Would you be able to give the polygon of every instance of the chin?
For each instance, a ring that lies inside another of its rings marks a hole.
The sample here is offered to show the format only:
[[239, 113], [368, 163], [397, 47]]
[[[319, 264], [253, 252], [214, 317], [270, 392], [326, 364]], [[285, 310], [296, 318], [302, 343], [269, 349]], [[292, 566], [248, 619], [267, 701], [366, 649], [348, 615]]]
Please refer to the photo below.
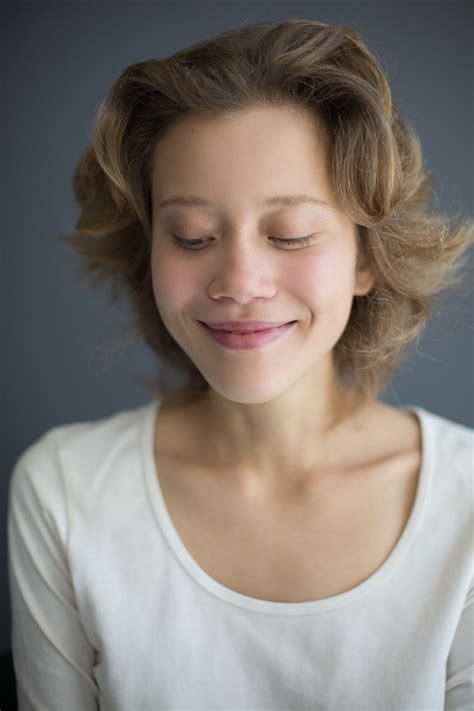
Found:
[[210, 378], [205, 378], [209, 383], [211, 390], [221, 397], [235, 403], [251, 405], [263, 404], [274, 401], [280, 397], [291, 388], [293, 383], [285, 381], [281, 381], [278, 386], [274, 378], [265, 383], [260, 382], [256, 385], [254, 377], [245, 383], [227, 383]]

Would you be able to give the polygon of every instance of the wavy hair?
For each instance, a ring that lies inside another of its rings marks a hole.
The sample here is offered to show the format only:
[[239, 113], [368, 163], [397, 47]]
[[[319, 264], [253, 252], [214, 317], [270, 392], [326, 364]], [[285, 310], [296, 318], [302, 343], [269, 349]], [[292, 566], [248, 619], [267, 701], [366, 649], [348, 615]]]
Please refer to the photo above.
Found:
[[301, 19], [289, 19], [245, 26], [219, 33], [162, 59], [152, 59], [130, 65], [121, 73], [99, 106], [89, 141], [73, 174], [73, 190], [81, 209], [73, 234], [58, 236], [84, 258], [80, 270], [96, 277], [95, 283], [111, 279], [114, 299], [123, 292], [129, 296], [135, 318], [131, 325], [132, 341], [144, 338], [162, 363], [153, 379], [145, 378], [145, 384], [155, 395], [174, 398], [169, 387], [169, 374], [176, 370], [187, 378], [184, 394], [208, 390], [209, 385], [191, 360], [171, 336], [160, 318], [153, 294], [150, 263], [152, 231], [151, 177], [154, 153], [167, 130], [183, 117], [201, 115], [218, 118], [261, 106], [289, 107], [305, 111], [324, 127], [328, 141], [328, 171], [336, 200], [357, 225], [358, 259], [366, 262], [375, 276], [375, 284], [367, 295], [354, 297], [349, 320], [333, 351], [335, 372], [363, 402], [375, 398], [389, 382], [407, 346], [418, 340], [440, 293], [463, 285], [467, 251], [474, 239], [474, 220], [447, 216], [427, 206], [434, 189], [430, 173], [424, 169], [420, 140], [396, 105], [381, 65], [354, 28]]

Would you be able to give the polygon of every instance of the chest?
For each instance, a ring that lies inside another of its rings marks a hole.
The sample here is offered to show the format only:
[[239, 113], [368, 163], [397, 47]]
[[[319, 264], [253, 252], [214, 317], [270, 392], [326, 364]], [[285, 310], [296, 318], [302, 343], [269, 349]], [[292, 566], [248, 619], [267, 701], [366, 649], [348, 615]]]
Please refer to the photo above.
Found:
[[268, 502], [239, 495], [233, 488], [223, 485], [219, 478], [204, 475], [197, 470], [188, 469], [164, 457], [156, 458], [160, 486], [170, 518], [182, 542], [194, 560], [207, 574], [226, 587], [248, 596], [278, 602], [301, 602], [333, 596], [353, 588], [375, 573], [395, 547], [406, 525], [415, 500], [420, 466], [420, 452], [411, 452], [392, 459], [374, 470], [354, 472], [340, 479], [331, 487], [313, 487], [304, 497]]

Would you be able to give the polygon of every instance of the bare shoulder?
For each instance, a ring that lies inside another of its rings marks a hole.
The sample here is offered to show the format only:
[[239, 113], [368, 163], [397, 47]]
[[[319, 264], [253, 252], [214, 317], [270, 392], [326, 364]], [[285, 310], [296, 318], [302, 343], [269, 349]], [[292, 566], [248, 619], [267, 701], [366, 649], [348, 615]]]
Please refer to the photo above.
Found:
[[193, 418], [195, 401], [189, 400], [164, 401], [160, 407], [155, 425], [155, 448], [161, 456], [178, 460], [184, 460], [189, 453], [190, 457], [195, 449], [196, 420]]
[[388, 454], [396, 454], [420, 449], [421, 441], [421, 426], [416, 414], [390, 405], [380, 401], [375, 401], [367, 405], [351, 418], [347, 428], [351, 439], [351, 443], [358, 451], [360, 447], [366, 452], [378, 452]]

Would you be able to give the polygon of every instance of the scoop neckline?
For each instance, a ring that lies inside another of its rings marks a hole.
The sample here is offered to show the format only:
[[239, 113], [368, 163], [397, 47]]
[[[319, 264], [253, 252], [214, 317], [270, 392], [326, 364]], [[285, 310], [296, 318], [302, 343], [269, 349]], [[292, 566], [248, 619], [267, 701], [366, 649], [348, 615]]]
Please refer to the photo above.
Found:
[[402, 533], [392, 551], [379, 568], [368, 578], [349, 590], [330, 597], [298, 602], [279, 602], [252, 597], [236, 591], [220, 583], [201, 568], [191, 555], [181, 539], [173, 523], [165, 502], [154, 459], [154, 437], [156, 421], [162, 404], [162, 400], [154, 400], [144, 407], [144, 418], [141, 435], [142, 471], [151, 508], [160, 532], [169, 546], [172, 553], [188, 574], [200, 585], [213, 595], [230, 604], [256, 612], [280, 615], [295, 615], [317, 613], [334, 609], [355, 602], [377, 586], [381, 585], [394, 571], [395, 567], [400, 563], [414, 537], [423, 509], [427, 494], [433, 458], [432, 453], [432, 439], [428, 435], [426, 417], [428, 413], [421, 406], [407, 405], [398, 409], [417, 415], [420, 426], [421, 436], [421, 463], [414, 503]]

